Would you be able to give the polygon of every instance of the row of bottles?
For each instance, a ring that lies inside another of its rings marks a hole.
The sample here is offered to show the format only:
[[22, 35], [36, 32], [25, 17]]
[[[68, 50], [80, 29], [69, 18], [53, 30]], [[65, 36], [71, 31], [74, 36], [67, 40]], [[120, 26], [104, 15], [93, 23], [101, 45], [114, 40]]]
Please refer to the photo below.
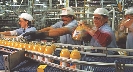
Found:
[[[63, 46], [63, 48], [60, 53], [60, 57], [74, 60], [80, 60], [81, 56], [80, 53], [77, 48], [74, 48], [70, 54], [70, 52], [67, 47]], [[77, 65], [72, 63], [62, 62], [61, 60], [60, 65], [64, 67], [69, 67], [75, 69], [80, 69], [79, 65]]]
[[[25, 42], [21, 42], [10, 40], [1, 39], [0, 41], [0, 45], [3, 46], [13, 48], [15, 49], [16, 47], [16, 49], [23, 48], [26, 50], [31, 51], [40, 52], [38, 53], [48, 54], [52, 55], [54, 52], [56, 48], [56, 45], [52, 42], [41, 43], [37, 42], [31, 42], [25, 43], [27, 42], [23, 43]], [[32, 54], [31, 55], [27, 54], [25, 55], [28, 56], [29, 56], [33, 58], [37, 59], [38, 57]], [[4, 50], [7, 48], [0, 48]], [[9, 52], [10, 52], [10, 51], [9, 50]]]
[[[47, 43], [49, 42], [42, 43], [36, 42], [31, 42], [27, 43], [14, 41], [10, 40], [6, 40], [2, 39], [4, 40], [0, 40], [0, 45], [16, 49], [21, 48], [23, 48], [28, 51], [34, 52], [38, 53], [37, 52], [44, 54], [53, 55], [54, 52], [56, 48], [56, 45], [52, 42]], [[74, 49], [70, 54], [70, 52], [66, 46], [63, 46], [63, 48], [60, 53], [60, 57], [67, 58], [67, 59], [80, 60], [81, 54], [80, 56], [80, 52], [76, 49], [78, 48], [74, 48]], [[33, 53], [26, 53], [25, 56], [27, 56], [31, 58], [36, 59], [40, 61], [52, 62], [52, 60], [50, 58], [39, 56]], [[64, 67], [68, 67], [76, 69], [77, 68], [79, 68], [78, 65], [76, 65], [72, 63], [60, 62], [60, 65]]]

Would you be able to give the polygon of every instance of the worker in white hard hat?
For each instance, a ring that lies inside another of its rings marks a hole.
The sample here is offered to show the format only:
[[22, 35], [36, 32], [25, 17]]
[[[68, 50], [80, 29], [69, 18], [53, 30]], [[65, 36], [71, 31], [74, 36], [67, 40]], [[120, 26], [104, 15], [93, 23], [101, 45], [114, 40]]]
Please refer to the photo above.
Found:
[[[108, 22], [109, 13], [107, 9], [103, 8], [98, 8], [94, 11], [93, 16], [93, 22], [95, 27], [93, 28], [85, 26], [84, 27], [86, 28], [84, 28], [88, 33], [88, 35], [89, 33], [92, 37], [90, 41], [90, 45], [96, 47], [103, 47], [112, 48], [116, 48], [117, 46], [114, 31], [113, 33], [112, 29], [107, 22]], [[113, 54], [113, 52], [111, 51], [107, 52], [110, 54]], [[98, 51], [97, 49], [96, 52]]]
[[[133, 49], [133, 43], [132, 45], [133, 41], [133, 7], [128, 8], [125, 12], [125, 15], [120, 25], [120, 30], [123, 31], [128, 28], [128, 31], [126, 43], [126, 48], [129, 49]], [[133, 55], [133, 52], [130, 52], [129, 55]]]
[[19, 20], [19, 22], [18, 22], [20, 26], [20, 28], [15, 30], [11, 31], [0, 32], [0, 34], [2, 34], [6, 36], [22, 36], [24, 33], [32, 31], [36, 31], [36, 28], [33, 26], [32, 25], [33, 18], [30, 14], [26, 13], [22, 13], [22, 14], [18, 16]]
[[61, 17], [61, 21], [58, 22], [49, 27], [47, 27], [37, 31], [38, 32], [29, 32], [25, 34], [25, 36], [29, 35], [34, 38], [36, 39], [37, 38], [41, 38], [39, 39], [44, 38], [47, 36], [52, 37], [56, 37], [60, 36], [60, 42], [66, 44], [80, 44], [81, 42], [80, 41], [76, 41], [72, 39], [72, 36], [71, 36], [74, 29], [75, 28], [77, 27], [77, 20], [75, 19], [75, 15], [73, 9], [70, 7], [65, 7], [67, 8], [62, 8], [60, 16]]

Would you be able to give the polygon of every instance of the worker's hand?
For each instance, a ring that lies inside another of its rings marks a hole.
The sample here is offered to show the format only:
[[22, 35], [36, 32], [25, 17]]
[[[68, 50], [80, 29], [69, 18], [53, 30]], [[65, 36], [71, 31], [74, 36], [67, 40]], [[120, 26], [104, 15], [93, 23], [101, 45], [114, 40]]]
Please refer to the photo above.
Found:
[[17, 36], [16, 38], [16, 42], [17, 41], [21, 42], [23, 38], [23, 36], [19, 35], [21, 36]]
[[91, 28], [86, 24], [84, 23], [86, 22], [79, 21], [78, 24], [78, 26], [82, 26], [83, 30], [88, 30], [86, 29]]
[[3, 38], [5, 36], [2, 34], [0, 34], [0, 38]]
[[127, 28], [128, 28], [132, 25], [130, 24], [133, 24], [133, 19], [127, 19], [123, 21], [121, 25]]
[[30, 36], [30, 39], [33, 40], [38, 39], [42, 39], [46, 37], [47, 35], [47, 33], [45, 32], [31, 31], [29, 32], [25, 32], [27, 33], [23, 34], [24, 38], [26, 36]]

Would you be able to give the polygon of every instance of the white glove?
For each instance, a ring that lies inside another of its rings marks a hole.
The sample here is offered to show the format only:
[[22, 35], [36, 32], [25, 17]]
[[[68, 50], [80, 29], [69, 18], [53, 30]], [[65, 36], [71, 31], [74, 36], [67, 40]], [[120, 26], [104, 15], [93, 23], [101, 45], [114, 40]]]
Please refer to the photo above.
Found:
[[16, 42], [17, 41], [21, 42], [23, 38], [23, 36], [19, 35], [21, 36], [17, 36], [16, 38]]
[[4, 35], [2, 34], [0, 34], [0, 38], [4, 38]]

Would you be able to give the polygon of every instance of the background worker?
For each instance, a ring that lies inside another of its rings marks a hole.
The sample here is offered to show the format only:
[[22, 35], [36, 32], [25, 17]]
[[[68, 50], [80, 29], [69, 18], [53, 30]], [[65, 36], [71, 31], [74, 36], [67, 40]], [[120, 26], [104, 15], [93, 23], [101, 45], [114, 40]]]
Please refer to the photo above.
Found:
[[61, 17], [61, 21], [60, 21], [49, 27], [47, 27], [37, 31], [38, 32], [29, 32], [24, 35], [25, 36], [29, 35], [33, 38], [31, 39], [37, 39], [38, 38], [42, 39], [46, 37], [47, 36], [51, 37], [55, 37], [60, 36], [60, 42], [66, 44], [82, 44], [80, 43], [82, 42], [78, 41], [72, 39], [72, 34], [73, 30], [77, 27], [77, 20], [75, 19], [75, 15], [73, 10], [71, 9], [73, 8], [67, 7], [66, 8], [62, 8], [62, 11], [60, 15]]
[[[133, 43], [132, 45], [133, 41], [133, 7], [128, 8], [125, 12], [125, 15], [123, 20], [122, 21], [120, 25], [120, 30], [123, 31], [124, 31], [127, 27], [129, 31], [128, 32], [126, 43], [126, 48], [129, 49], [133, 49]], [[129, 55], [133, 55], [133, 52], [130, 52]]]
[[[29, 14], [27, 13], [23, 13], [17, 17], [19, 17], [19, 22], [18, 22], [20, 26], [20, 28], [15, 30], [11, 31], [0, 32], [0, 34], [2, 34], [6, 36], [16, 36], [14, 37], [19, 36], [20, 36], [26, 33], [26, 32], [35, 31], [36, 31], [36, 28], [32, 26], [33, 17]], [[29, 40], [29, 37], [25, 37], [28, 38]]]
[[[107, 9], [103, 8], [98, 8], [94, 11], [93, 16], [94, 14], [93, 18], [93, 22], [95, 27], [93, 28], [89, 28], [91, 27], [83, 26], [86, 28], [84, 28], [92, 37], [90, 43], [91, 46], [98, 47], [103, 47], [112, 48], [116, 48], [117, 46], [114, 31], [113, 33], [112, 29], [107, 22], [108, 22], [109, 13]], [[113, 54], [113, 52], [111, 51], [107, 52], [110, 54]]]

